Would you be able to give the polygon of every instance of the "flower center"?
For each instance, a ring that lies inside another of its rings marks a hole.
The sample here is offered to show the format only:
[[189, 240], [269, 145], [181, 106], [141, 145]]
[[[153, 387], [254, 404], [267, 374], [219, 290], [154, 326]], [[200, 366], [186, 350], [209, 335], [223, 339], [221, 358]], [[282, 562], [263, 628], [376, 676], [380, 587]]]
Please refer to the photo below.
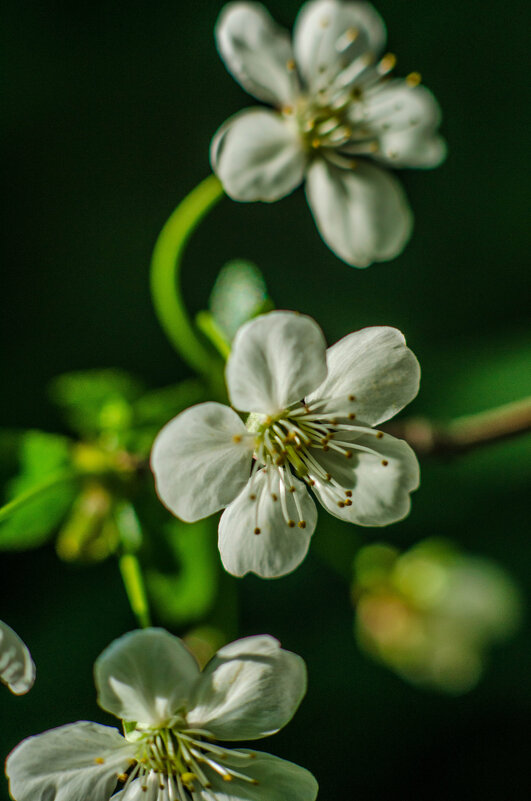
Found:
[[[258, 501], [254, 488], [256, 476], [261, 468], [277, 475], [279, 479], [279, 499], [275, 491], [271, 492], [272, 499], [280, 502], [284, 519], [288, 526], [305, 528], [306, 524], [292, 477], [296, 476], [310, 487], [318, 486], [326, 488], [340, 508], [352, 505], [353, 470], [346, 479], [344, 474], [337, 479], [333, 474], [344, 460], [345, 465], [358, 453], [368, 453], [381, 459], [378, 451], [357, 441], [363, 436], [372, 436], [376, 439], [382, 439], [384, 434], [367, 426], [355, 423], [356, 415], [354, 411], [356, 399], [355, 395], [349, 395], [345, 404], [353, 410], [340, 415], [327, 413], [323, 410], [329, 399], [320, 399], [310, 404], [299, 403], [272, 417], [253, 413], [249, 417], [246, 424], [248, 430], [254, 437], [254, 461], [249, 486], [250, 499]], [[288, 512], [287, 493], [292, 495], [298, 518], [297, 523]], [[384, 459], [380, 463], [385, 467], [389, 463]], [[255, 533], [261, 533], [258, 524]]]
[[[336, 63], [318, 65], [316, 78], [311, 91], [301, 92], [294, 106], [285, 106], [282, 111], [286, 119], [293, 121], [306, 149], [310, 152], [323, 151], [328, 160], [340, 167], [353, 169], [358, 165], [351, 156], [371, 156], [379, 150], [379, 133], [388, 127], [388, 123], [379, 119], [382, 109], [377, 112], [370, 111], [365, 101], [373, 100], [388, 78], [396, 63], [396, 57], [391, 53], [386, 53], [376, 64], [372, 52], [361, 52], [357, 49], [358, 31], [352, 28], [339, 35], [336, 44], [338, 59]], [[417, 86], [421, 79], [419, 73], [412, 73], [406, 77], [406, 83], [412, 87]], [[288, 62], [287, 69], [295, 70], [295, 62]], [[384, 116], [389, 115], [390, 109], [386, 107], [383, 111]], [[346, 147], [348, 153], [336, 153]]]
[[[222, 748], [213, 742], [209, 733], [203, 730], [166, 728], [133, 734], [137, 749], [136, 757], [127, 773], [118, 777], [123, 784], [124, 798], [127, 798], [126, 790], [135, 779], [139, 779], [143, 791], [148, 792], [153, 781], [157, 781], [160, 789], [167, 791], [167, 797], [176, 801], [190, 801], [194, 793], [212, 787], [207, 772], [216, 772], [226, 783], [237, 779], [252, 784], [257, 784], [256, 780], [237, 770], [231, 765], [241, 759], [243, 765], [256, 757], [254, 753]], [[231, 767], [223, 763], [230, 757]]]

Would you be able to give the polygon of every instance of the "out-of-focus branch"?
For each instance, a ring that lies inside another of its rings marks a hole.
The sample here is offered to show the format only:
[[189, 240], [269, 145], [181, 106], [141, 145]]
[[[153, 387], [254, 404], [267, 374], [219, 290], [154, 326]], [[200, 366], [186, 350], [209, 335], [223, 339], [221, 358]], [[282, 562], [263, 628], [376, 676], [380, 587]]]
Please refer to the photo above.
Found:
[[441, 457], [458, 455], [470, 450], [531, 431], [531, 397], [477, 414], [459, 418], [447, 423], [433, 422], [425, 418], [412, 418], [390, 423], [381, 427], [392, 435], [407, 441], [419, 456], [430, 456]]

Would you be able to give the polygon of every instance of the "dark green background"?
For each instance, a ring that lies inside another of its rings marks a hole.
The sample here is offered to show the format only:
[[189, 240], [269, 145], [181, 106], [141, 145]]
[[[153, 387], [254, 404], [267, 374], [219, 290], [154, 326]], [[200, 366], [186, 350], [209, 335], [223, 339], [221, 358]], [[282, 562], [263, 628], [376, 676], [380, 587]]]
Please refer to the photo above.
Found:
[[[114, 365], [134, 371], [155, 387], [187, 374], [161, 333], [150, 306], [147, 281], [150, 253], [159, 229], [178, 201], [209, 171], [208, 144], [219, 123], [250, 100], [229, 77], [216, 54], [211, 31], [221, 3], [159, 0], [79, 3], [5, 1], [1, 24], [4, 148], [5, 227], [1, 419], [4, 425], [59, 430], [60, 420], [46, 400], [45, 385], [51, 377], [67, 370]], [[441, 170], [402, 173], [417, 220], [413, 239], [400, 259], [359, 272], [338, 261], [317, 236], [301, 191], [275, 205], [238, 205], [224, 199], [189, 246], [184, 283], [191, 309], [203, 307], [218, 269], [228, 259], [239, 255], [255, 260], [264, 271], [277, 305], [315, 315], [331, 342], [355, 328], [371, 324], [392, 324], [404, 330], [423, 367], [423, 387], [412, 411], [445, 417], [486, 408], [529, 393], [529, 349], [525, 352], [525, 323], [530, 307], [524, 258], [527, 214], [525, 189], [529, 31], [528, 3], [382, 0], [378, 6], [390, 29], [389, 46], [398, 56], [398, 75], [418, 70], [440, 100], [451, 155]], [[346, 585], [320, 560], [317, 552], [338, 539], [352, 553], [351, 543], [384, 538], [404, 546], [431, 535], [450, 536], [466, 548], [498, 559], [525, 588], [531, 564], [531, 541], [524, 489], [527, 441], [497, 446], [448, 464], [426, 464], [410, 519], [383, 532], [351, 529], [321, 517], [312, 554], [292, 577], [267, 583], [252, 577], [241, 581], [241, 634], [268, 631], [306, 658], [310, 673], [310, 693], [291, 725], [264, 747], [311, 768], [321, 781], [321, 799], [528, 799], [531, 647], [524, 634], [494, 654], [484, 682], [470, 694], [457, 700], [414, 689], [358, 653], [352, 635], [352, 613]], [[92, 661], [113, 637], [134, 626], [114, 564], [85, 570], [61, 565], [50, 548], [26, 555], [0, 556], [1, 615], [28, 640], [39, 668], [38, 682], [29, 696], [17, 700], [4, 691], [1, 698], [0, 753], [5, 755], [23, 736], [80, 718], [108, 720], [95, 705], [91, 674]], [[280, 21], [291, 26], [299, 3], [271, 0], [270, 9]]]

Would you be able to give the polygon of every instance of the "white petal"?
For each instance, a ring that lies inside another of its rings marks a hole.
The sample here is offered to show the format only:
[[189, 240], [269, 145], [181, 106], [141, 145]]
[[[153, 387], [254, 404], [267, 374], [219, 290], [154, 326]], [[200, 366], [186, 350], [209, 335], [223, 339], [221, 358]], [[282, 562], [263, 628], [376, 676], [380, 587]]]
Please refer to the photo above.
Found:
[[447, 147], [445, 140], [437, 133], [424, 129], [410, 129], [412, 130], [390, 133], [380, 138], [380, 150], [373, 156], [376, 160], [394, 167], [427, 168], [433, 168], [438, 166], [446, 159]]
[[290, 66], [293, 57], [289, 34], [274, 21], [264, 6], [258, 3], [233, 2], [225, 5], [218, 19], [215, 30], [216, 40], [219, 52], [228, 70], [247, 91], [259, 99], [273, 105], [280, 106], [291, 103], [298, 89], [298, 80], [296, 74]]
[[306, 691], [307, 681], [305, 664], [302, 658], [293, 653], [283, 650], [277, 640], [267, 635], [240, 639], [219, 650], [199, 678], [192, 699], [194, 707], [187, 717], [188, 725], [207, 730], [218, 740], [249, 740], [268, 736], [283, 728], [294, 715]]
[[279, 311], [260, 316], [243, 325], [236, 334], [226, 368], [226, 379], [231, 402], [237, 409], [267, 414], [274, 414], [283, 410], [291, 404], [300, 400], [319, 385], [326, 378], [326, 344], [323, 333], [315, 321], [306, 316], [291, 312]]
[[[288, 483], [295, 488], [293, 492], [286, 491], [281, 485], [277, 473], [271, 474], [272, 468], [260, 470], [240, 495], [223, 513], [219, 526], [219, 547], [222, 561], [226, 570], [233, 575], [242, 576], [249, 572], [253, 572], [265, 578], [282, 576], [294, 570], [303, 560], [308, 550], [311, 536], [314, 532], [317, 520], [317, 509], [304, 484], [288, 475]], [[285, 498], [288, 520], [294, 524], [291, 528], [284, 518], [281, 497]], [[298, 502], [305, 526], [299, 527]]]
[[170, 720], [186, 701], [199, 672], [197, 662], [180, 639], [161, 629], [152, 628], [128, 633], [114, 641], [97, 659], [94, 670], [99, 705], [119, 718], [149, 726], [160, 726]]
[[[381, 439], [377, 439], [375, 435], [366, 434], [357, 439], [352, 446], [353, 457], [348, 460], [353, 475], [350, 485], [346, 482], [344, 472], [341, 478], [345, 487], [350, 489], [352, 505], [339, 507], [337, 499], [323, 483], [316, 483], [313, 489], [316, 495], [330, 513], [344, 520], [364, 526], [384, 526], [399, 521], [408, 515], [410, 508], [410, 499], [409, 494], [419, 486], [419, 466], [416, 456], [408, 444], [387, 434]], [[322, 453], [318, 458], [325, 469], [339, 478], [335, 465], [338, 459], [337, 455], [329, 457], [329, 453]], [[376, 452], [372, 454], [356, 450], [356, 445], [372, 449]]]
[[379, 150], [374, 154], [374, 158], [395, 167], [435, 167], [444, 159], [446, 148], [444, 141], [436, 132], [442, 118], [440, 108], [432, 92], [422, 85], [411, 87], [403, 80], [395, 80], [385, 84], [364, 102], [354, 104], [352, 109], [364, 111], [364, 125], [379, 136]]
[[26, 739], [19, 744], [9, 756], [6, 763], [6, 773], [10, 781], [10, 793], [16, 801], [85, 801], [108, 801], [117, 784], [117, 776], [129, 767], [129, 763], [134, 754], [134, 749], [116, 729], [85, 721], [80, 721]]
[[225, 781], [211, 770], [206, 770], [212, 785], [212, 791], [202, 790], [196, 793], [198, 801], [210, 801], [214, 798], [218, 801], [315, 801], [319, 790], [317, 782], [310, 772], [297, 765], [268, 754], [241, 749], [242, 753], [252, 753], [255, 758], [244, 760], [243, 758], [229, 757], [222, 763], [253, 779], [255, 783], [247, 782], [236, 778], [231, 781]]
[[244, 110], [230, 118], [219, 129], [212, 140], [210, 154], [212, 168], [222, 183], [225, 191], [232, 199], [240, 201], [258, 201], [273, 202], [289, 194], [302, 182], [307, 158], [299, 135], [294, 126], [277, 113], [256, 107]]
[[364, 2], [340, 2], [340, 0], [314, 0], [303, 5], [296, 21], [294, 32], [294, 43], [295, 57], [300, 74], [313, 94], [321, 87], [331, 87], [334, 81], [345, 67], [345, 62], [351, 63], [365, 54], [377, 55], [384, 46], [386, 39], [386, 32], [383, 20], [371, 4]]
[[20, 695], [29, 691], [33, 685], [35, 678], [35, 667], [28, 649], [22, 640], [7, 624], [0, 620], [0, 681], [6, 685], [16, 695]]
[[413, 352], [407, 347], [403, 334], [394, 327], [368, 327], [344, 337], [327, 350], [328, 376], [320, 387], [307, 398], [308, 403], [315, 402], [321, 398], [330, 398], [319, 409], [342, 417], [354, 412], [358, 421], [368, 425], [377, 425], [391, 418], [417, 396], [420, 379], [420, 366]]
[[151, 466], [155, 476], [157, 493], [164, 504], [177, 516], [188, 522], [203, 518], [223, 508], [237, 496], [248, 480], [252, 451], [252, 445], [243, 422], [233, 410], [221, 404], [210, 402], [191, 407], [169, 422], [158, 435], [153, 446], [151, 457]]
[[392, 174], [365, 161], [358, 161], [354, 170], [341, 169], [319, 157], [307, 170], [306, 195], [318, 229], [323, 239], [336, 254], [347, 263], [357, 267], [368, 267], [372, 262], [389, 260], [399, 255], [410, 237], [413, 220], [412, 213], [400, 184]]

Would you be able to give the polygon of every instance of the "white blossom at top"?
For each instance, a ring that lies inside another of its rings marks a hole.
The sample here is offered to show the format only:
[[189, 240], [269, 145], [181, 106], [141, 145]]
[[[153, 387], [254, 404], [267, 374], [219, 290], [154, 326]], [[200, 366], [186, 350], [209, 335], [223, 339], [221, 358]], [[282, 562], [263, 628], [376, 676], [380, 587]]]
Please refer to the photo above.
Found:
[[257, 106], [243, 110], [225, 122], [214, 136], [211, 147], [211, 163], [227, 194], [238, 201], [275, 201], [291, 193], [305, 178], [307, 199], [322, 238], [339, 257], [353, 266], [365, 267], [376, 261], [391, 260], [403, 250], [412, 230], [412, 214], [402, 188], [387, 167], [436, 167], [445, 157], [445, 144], [437, 131], [442, 114], [432, 93], [420, 83], [420, 75], [412, 72], [406, 79], [390, 78], [396, 58], [389, 53], [380, 58], [387, 37], [384, 22], [370, 3], [335, 0], [312, 0], [302, 6], [295, 24], [292, 46], [288, 33], [277, 25], [260, 2], [232, 2], [223, 8], [216, 26], [216, 40], [219, 51], [230, 73], [255, 98], [276, 107], [272, 110]]
[[224, 508], [219, 525], [219, 548], [225, 569], [238, 577], [252, 571], [264, 577], [276, 577], [294, 570], [305, 557], [317, 520], [317, 510], [308, 488], [330, 513], [344, 520], [366, 526], [383, 526], [406, 517], [410, 507], [409, 493], [419, 486], [418, 461], [408, 444], [374, 428], [397, 413], [418, 394], [420, 371], [419, 364], [399, 331], [389, 327], [369, 327], [348, 335], [327, 350], [322, 330], [311, 318], [291, 312], [278, 311], [262, 315], [243, 325], [236, 334], [225, 372], [232, 407], [248, 414], [245, 424], [234, 409], [212, 401], [191, 407], [169, 422], [155, 439], [151, 460], [160, 499], [175, 515], [190, 523]]
[[111, 644], [96, 661], [95, 678], [100, 706], [124, 721], [125, 737], [114, 728], [82, 720], [23, 740], [8, 757], [5, 767], [14, 801], [109, 801], [184, 801], [314, 801], [319, 787], [312, 775], [301, 767], [268, 754], [252, 750], [227, 748], [217, 742], [265, 738], [281, 729], [292, 717], [306, 691], [306, 667], [301, 657], [280, 648], [278, 641], [267, 635], [242, 638], [220, 649], [202, 673], [182, 641], [159, 628], [128, 633]]
[[0, 681], [6, 685], [14, 694], [19, 695], [27, 693], [31, 688], [35, 680], [35, 667], [28, 648], [20, 638], [7, 624], [0, 620]]

